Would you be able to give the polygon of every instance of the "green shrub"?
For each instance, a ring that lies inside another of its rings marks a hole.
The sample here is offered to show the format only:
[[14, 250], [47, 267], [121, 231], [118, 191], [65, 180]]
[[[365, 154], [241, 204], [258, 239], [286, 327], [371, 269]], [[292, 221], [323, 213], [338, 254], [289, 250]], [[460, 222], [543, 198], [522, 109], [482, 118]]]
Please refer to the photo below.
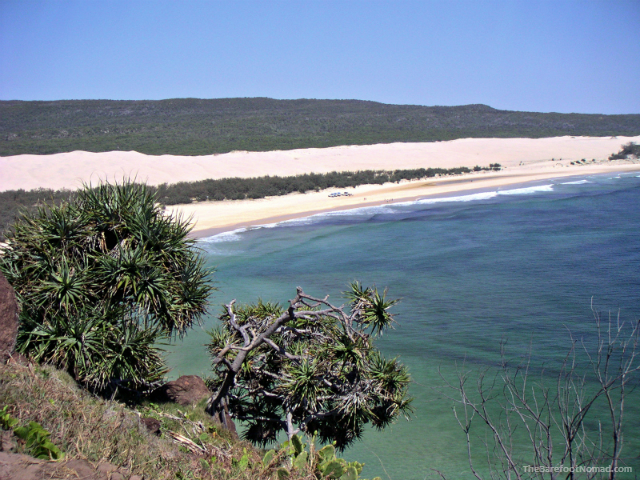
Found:
[[258, 445], [273, 443], [280, 432], [286, 432], [289, 439], [299, 432], [317, 435], [320, 441], [333, 442], [340, 451], [362, 437], [367, 424], [382, 430], [401, 417], [408, 418], [412, 411], [408, 388], [411, 380], [407, 368], [396, 358], [386, 360], [375, 347], [375, 339], [391, 327], [395, 320], [389, 311], [399, 300], [386, 298], [386, 293], [354, 282], [345, 294], [349, 305], [337, 307], [326, 300], [308, 296], [299, 288], [288, 309], [266, 302], [244, 305], [227, 304], [220, 318], [222, 325], [210, 332], [209, 350], [213, 359], [215, 374], [208, 385], [215, 391], [206, 410], [214, 416], [228, 409], [235, 419], [245, 421], [244, 438]]
[[[283, 443], [278, 450], [273, 449], [266, 452], [261, 462], [266, 470], [275, 470], [279, 478], [289, 478], [297, 474], [312, 474], [313, 478], [327, 480], [359, 480], [364, 464], [355, 461], [349, 462], [336, 456], [336, 449], [333, 444], [327, 445], [318, 450], [314, 448], [315, 436], [307, 448], [298, 435], [294, 435], [291, 440]], [[380, 480], [378, 476], [372, 480]]]
[[631, 157], [640, 158], [640, 146], [634, 142], [630, 142], [627, 144], [623, 145], [620, 151], [616, 154], [612, 154], [609, 158], [609, 160], [624, 159]]
[[50, 441], [50, 433], [42, 427], [39, 423], [31, 421], [27, 426], [19, 427], [14, 429], [14, 434], [18, 437], [25, 441], [26, 446], [31, 455], [36, 458], [45, 459], [62, 460], [65, 456], [63, 452]]
[[22, 216], [7, 237], [8, 246], [0, 258], [0, 269], [15, 289], [21, 308], [17, 349], [40, 362], [50, 363], [67, 370], [77, 380], [96, 390], [125, 388], [132, 389], [149, 388], [161, 379], [166, 371], [159, 344], [172, 335], [182, 335], [204, 313], [208, 294], [211, 288], [207, 282], [209, 272], [204, 266], [204, 259], [195, 249], [193, 240], [186, 238], [190, 228], [187, 220], [164, 215], [156, 203], [154, 194], [145, 186], [126, 181], [121, 184], [103, 184], [95, 188], [84, 187], [71, 201], [55, 205], [46, 205]]
[[18, 427], [19, 420], [11, 416], [8, 411], [8, 406], [5, 406], [0, 412], [0, 427], [5, 430], [12, 430], [15, 435], [24, 441], [28, 452], [35, 458], [50, 460], [62, 460], [65, 455], [61, 450], [50, 441], [50, 433], [42, 427], [39, 423], [32, 421], [26, 426]]

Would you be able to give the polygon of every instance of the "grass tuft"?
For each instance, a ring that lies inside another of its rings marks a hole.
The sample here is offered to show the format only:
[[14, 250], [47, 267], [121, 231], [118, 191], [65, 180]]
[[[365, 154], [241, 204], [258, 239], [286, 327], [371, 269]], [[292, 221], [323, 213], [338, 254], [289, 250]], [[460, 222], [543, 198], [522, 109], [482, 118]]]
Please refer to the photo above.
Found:
[[[171, 479], [202, 479], [241, 480], [274, 478], [275, 470], [263, 467], [260, 453], [246, 442], [233, 439], [227, 431], [217, 426], [204, 411], [204, 401], [194, 407], [184, 407], [174, 404], [159, 404], [147, 403], [132, 409], [120, 403], [99, 398], [79, 388], [68, 374], [49, 366], [9, 364], [0, 367], [0, 409], [8, 405], [8, 413], [23, 425], [35, 420], [51, 433], [50, 441], [65, 453], [68, 460], [85, 459], [92, 463], [106, 462], [128, 469], [131, 473], [158, 480]], [[150, 434], [139, 420], [145, 416], [157, 418], [161, 423], [161, 437]], [[18, 442], [17, 453], [27, 453], [25, 446]], [[175, 442], [174, 437], [186, 439], [185, 443]], [[303, 477], [291, 476], [290, 480]], [[197, 446], [189, 448], [190, 442]]]

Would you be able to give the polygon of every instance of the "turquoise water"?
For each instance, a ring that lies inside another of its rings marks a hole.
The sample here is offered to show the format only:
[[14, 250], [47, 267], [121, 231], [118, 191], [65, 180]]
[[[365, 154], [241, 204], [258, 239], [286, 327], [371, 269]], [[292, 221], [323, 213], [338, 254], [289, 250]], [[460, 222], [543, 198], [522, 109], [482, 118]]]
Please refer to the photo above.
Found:
[[[552, 180], [487, 192], [473, 192], [460, 196], [331, 213], [249, 230], [226, 233], [199, 242], [217, 271], [215, 279], [218, 290], [212, 297], [212, 312], [233, 298], [246, 303], [260, 298], [284, 302], [294, 296], [296, 286], [301, 285], [307, 293], [318, 296], [329, 294], [335, 303], [340, 302], [340, 293], [351, 280], [389, 288], [389, 296], [403, 298], [396, 310], [398, 325], [377, 343], [386, 356], [399, 356], [409, 367], [415, 382], [411, 389], [416, 412], [410, 423], [403, 420], [383, 432], [367, 431], [364, 440], [345, 453], [346, 458], [367, 462], [363, 476], [397, 480], [435, 478], [434, 468], [454, 478], [469, 478], [464, 437], [452, 414], [452, 402], [443, 395], [439, 367], [446, 378], [451, 378], [462, 361], [471, 370], [497, 364], [501, 341], [506, 341], [510, 357], [526, 354], [531, 344], [534, 365], [551, 364], [567, 353], [570, 332], [588, 343], [594, 341], [591, 302], [605, 314], [610, 311], [629, 322], [640, 318], [640, 178], [637, 174]], [[169, 362], [174, 368], [172, 374], [207, 374], [210, 363], [203, 345], [208, 339], [201, 328], [170, 349]], [[640, 447], [640, 403], [637, 396], [628, 404], [625, 454], [636, 467]], [[215, 324], [215, 314], [206, 319], [204, 329]]]

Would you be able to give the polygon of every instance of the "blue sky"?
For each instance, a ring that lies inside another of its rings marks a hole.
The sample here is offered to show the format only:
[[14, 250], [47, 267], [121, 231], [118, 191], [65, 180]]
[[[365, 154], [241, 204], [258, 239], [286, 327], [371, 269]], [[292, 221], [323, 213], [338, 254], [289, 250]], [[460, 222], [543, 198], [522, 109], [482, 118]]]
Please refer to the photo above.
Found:
[[513, 1], [308, 0], [222, 0], [120, 1], [98, 0], [0, 0], [0, 99], [41, 100], [70, 99], [135, 99], [247, 97], [359, 99], [401, 104], [448, 105], [483, 103], [499, 109], [591, 113], [640, 113], [640, 0]]

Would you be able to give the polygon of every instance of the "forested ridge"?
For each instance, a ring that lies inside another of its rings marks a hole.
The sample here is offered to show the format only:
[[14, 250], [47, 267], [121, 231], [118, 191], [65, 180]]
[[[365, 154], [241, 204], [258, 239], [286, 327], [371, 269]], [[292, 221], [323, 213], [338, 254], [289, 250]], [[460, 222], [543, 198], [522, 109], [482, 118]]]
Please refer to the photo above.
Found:
[[133, 150], [148, 154], [200, 155], [240, 150], [257, 151], [399, 142], [439, 141], [473, 137], [527, 137], [534, 138], [569, 135], [576, 136], [640, 136], [640, 114], [617, 115], [542, 113], [498, 110], [485, 105], [471, 105], [451, 107], [383, 104], [377, 102], [353, 100], [279, 100], [264, 98], [195, 99], [188, 98], [153, 101], [77, 100], [43, 101], [0, 101], [0, 156], [30, 153], [47, 154], [81, 150], [97, 152], [117, 150]]

